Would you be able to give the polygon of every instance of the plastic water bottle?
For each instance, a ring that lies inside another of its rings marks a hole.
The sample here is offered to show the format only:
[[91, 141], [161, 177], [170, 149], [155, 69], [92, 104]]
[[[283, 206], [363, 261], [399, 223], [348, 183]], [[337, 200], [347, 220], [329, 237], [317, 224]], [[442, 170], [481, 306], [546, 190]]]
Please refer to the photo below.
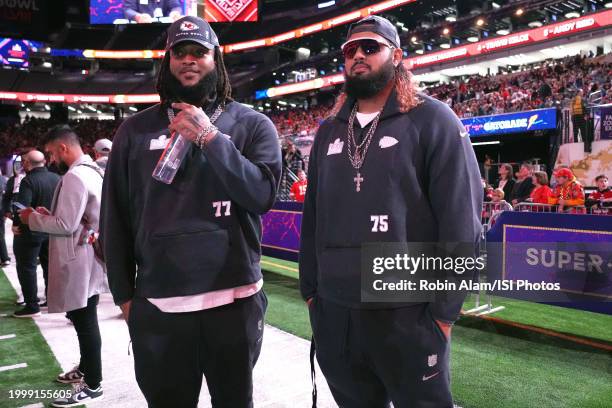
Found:
[[152, 177], [161, 182], [167, 184], [171, 184], [187, 153], [190, 147], [190, 142], [179, 134], [180, 133], [175, 132], [162, 154], [153, 172]]

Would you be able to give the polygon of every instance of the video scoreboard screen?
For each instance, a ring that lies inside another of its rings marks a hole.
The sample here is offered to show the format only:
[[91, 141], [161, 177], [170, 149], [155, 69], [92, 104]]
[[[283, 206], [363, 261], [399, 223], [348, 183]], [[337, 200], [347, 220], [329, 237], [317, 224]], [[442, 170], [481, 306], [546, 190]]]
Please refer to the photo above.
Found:
[[170, 23], [183, 16], [188, 15], [198, 16], [212, 23], [253, 22], [258, 21], [258, 0], [90, 0], [90, 24], [121, 24], [144, 23]]

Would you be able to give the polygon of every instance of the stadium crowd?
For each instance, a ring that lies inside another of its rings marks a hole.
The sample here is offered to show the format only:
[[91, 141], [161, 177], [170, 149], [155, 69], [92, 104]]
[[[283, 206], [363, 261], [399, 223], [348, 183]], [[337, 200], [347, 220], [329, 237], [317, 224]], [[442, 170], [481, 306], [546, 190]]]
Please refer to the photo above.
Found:
[[529, 110], [557, 106], [555, 105], [568, 106], [578, 90], [582, 89], [586, 97], [593, 94], [599, 104], [612, 103], [612, 56], [608, 55], [591, 58], [577, 56], [565, 58], [561, 60], [549, 60], [542, 64], [525, 65], [520, 71], [504, 75], [472, 76], [466, 79], [428, 88], [424, 91], [452, 107], [459, 117], [469, 117]]
[[[19, 154], [37, 147], [41, 147], [45, 136], [55, 123], [48, 119], [42, 119], [28, 116], [21, 124], [7, 125], [0, 127], [0, 158], [10, 157], [14, 154]], [[79, 120], [72, 120], [68, 123], [72, 129], [74, 129], [81, 139], [84, 152], [93, 156], [94, 151], [93, 146], [96, 140], [105, 138], [111, 140], [121, 122], [112, 120], [81, 119]]]

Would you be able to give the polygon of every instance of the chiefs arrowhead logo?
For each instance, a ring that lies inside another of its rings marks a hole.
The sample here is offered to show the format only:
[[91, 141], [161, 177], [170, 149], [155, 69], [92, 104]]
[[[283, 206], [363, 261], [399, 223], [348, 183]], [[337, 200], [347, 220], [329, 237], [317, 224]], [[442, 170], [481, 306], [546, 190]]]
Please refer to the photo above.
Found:
[[183, 22], [180, 26], [180, 30], [183, 31], [191, 31], [199, 29], [199, 27], [195, 24], [191, 22], [185, 21], [187, 22]]

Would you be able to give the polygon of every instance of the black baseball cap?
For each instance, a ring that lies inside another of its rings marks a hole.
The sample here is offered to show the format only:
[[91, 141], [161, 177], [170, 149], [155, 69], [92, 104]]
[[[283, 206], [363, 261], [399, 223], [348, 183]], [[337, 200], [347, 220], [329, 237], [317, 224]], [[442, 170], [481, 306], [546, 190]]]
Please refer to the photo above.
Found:
[[[381, 36], [391, 43], [395, 47], [400, 49], [400, 40], [398, 32], [395, 26], [387, 19], [376, 15], [370, 15], [352, 24], [349, 28], [347, 35], [347, 43], [352, 34], [363, 32], [370, 32], [375, 33]], [[342, 45], [342, 49], [346, 43], [346, 42]]]
[[208, 22], [196, 16], [185, 16], [172, 23], [168, 29], [167, 33], [166, 52], [177, 44], [184, 41], [192, 41], [200, 44], [209, 49], [213, 49], [219, 46], [218, 38]]

